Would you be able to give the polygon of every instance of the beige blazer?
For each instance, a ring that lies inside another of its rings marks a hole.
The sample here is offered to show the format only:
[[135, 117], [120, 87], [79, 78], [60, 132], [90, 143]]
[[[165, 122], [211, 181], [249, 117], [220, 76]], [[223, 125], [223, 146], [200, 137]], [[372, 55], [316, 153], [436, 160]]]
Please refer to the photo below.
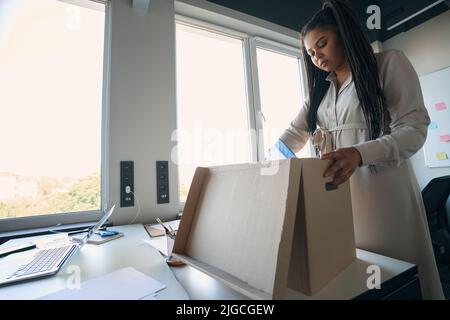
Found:
[[[332, 149], [354, 146], [361, 154], [363, 165], [357, 169], [350, 179], [355, 230], [355, 235], [357, 247], [391, 257], [415, 263], [418, 267], [423, 299], [443, 299], [444, 297], [434, 257], [422, 198], [415, 176], [408, 159], [422, 147], [426, 139], [428, 125], [430, 120], [424, 104], [418, 77], [410, 62], [402, 52], [393, 50], [376, 54], [381, 82], [391, 120], [391, 133], [370, 141], [365, 120], [351, 75], [343, 84], [337, 94], [334, 82], [335, 74], [331, 73], [327, 78], [331, 84], [319, 107], [317, 117], [318, 126], [328, 138], [328, 147]], [[280, 138], [297, 153], [311, 136], [307, 131], [307, 121], [308, 103], [305, 103], [289, 127]], [[367, 165], [375, 165], [378, 172], [372, 173]]]

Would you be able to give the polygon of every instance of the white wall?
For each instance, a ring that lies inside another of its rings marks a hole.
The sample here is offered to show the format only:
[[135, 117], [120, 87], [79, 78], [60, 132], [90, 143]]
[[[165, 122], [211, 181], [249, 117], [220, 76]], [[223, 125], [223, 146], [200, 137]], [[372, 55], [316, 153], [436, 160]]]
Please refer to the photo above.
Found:
[[296, 31], [253, 16], [203, 0], [175, 0], [175, 7], [176, 13], [187, 17], [192, 18], [223, 27], [240, 31], [256, 37], [261, 37], [266, 39], [284, 43], [285, 44], [297, 48], [299, 47], [299, 43], [300, 33]]
[[[117, 224], [126, 224], [133, 220], [139, 208], [136, 200], [133, 208], [120, 208], [119, 184], [119, 165], [121, 160], [134, 160], [134, 170], [135, 193], [140, 203], [140, 216], [137, 222], [152, 222], [155, 215], [164, 218], [174, 218], [179, 209], [177, 170], [170, 158], [172, 148], [171, 135], [176, 126], [175, 47], [174, 2], [167, 0], [151, 0], [148, 13], [138, 12], [131, 7], [131, 0], [112, 0], [111, 7], [110, 47], [110, 66], [109, 157], [109, 204], [117, 204], [112, 220]], [[156, 205], [156, 160], [169, 160], [170, 204]]]
[[[449, 10], [436, 17], [404, 33], [402, 33], [388, 40], [383, 43], [383, 50], [395, 49], [402, 50], [412, 63], [419, 76], [427, 74], [446, 67], [450, 66], [450, 12]], [[445, 175], [450, 175], [450, 167], [444, 168], [429, 168], [425, 166], [424, 154], [422, 149], [411, 158], [412, 164], [421, 190], [432, 178]]]

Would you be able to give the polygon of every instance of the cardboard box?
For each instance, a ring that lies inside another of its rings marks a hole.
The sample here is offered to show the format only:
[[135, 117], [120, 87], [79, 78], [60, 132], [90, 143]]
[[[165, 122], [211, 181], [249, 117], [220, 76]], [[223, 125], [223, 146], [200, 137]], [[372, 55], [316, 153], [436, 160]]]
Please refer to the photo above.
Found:
[[202, 168], [197, 168], [190, 188], [172, 254], [179, 259], [223, 282], [238, 291], [254, 299], [284, 299], [286, 287], [310, 295], [317, 292], [352, 262], [356, 257], [353, 221], [349, 186], [348, 181], [334, 190], [326, 190], [326, 183], [331, 180], [322, 176], [329, 162], [313, 158], [282, 160], [278, 162], [245, 164]]

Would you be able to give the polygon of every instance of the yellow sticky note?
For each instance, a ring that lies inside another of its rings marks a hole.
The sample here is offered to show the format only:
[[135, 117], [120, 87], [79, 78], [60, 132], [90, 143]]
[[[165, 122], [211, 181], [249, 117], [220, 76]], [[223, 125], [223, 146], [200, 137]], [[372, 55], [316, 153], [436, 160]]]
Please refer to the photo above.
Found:
[[436, 156], [437, 160], [444, 160], [448, 159], [448, 157], [446, 153], [447, 152], [436, 152]]

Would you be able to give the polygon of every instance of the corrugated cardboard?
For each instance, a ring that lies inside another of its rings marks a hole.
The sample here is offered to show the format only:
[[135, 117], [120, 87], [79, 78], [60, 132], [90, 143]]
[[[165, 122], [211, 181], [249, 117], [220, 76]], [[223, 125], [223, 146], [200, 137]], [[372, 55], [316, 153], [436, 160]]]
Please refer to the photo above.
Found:
[[315, 293], [335, 277], [356, 258], [351, 202], [348, 182], [341, 185], [335, 190], [326, 191], [325, 185], [331, 178], [323, 178], [323, 173], [329, 162], [311, 158], [282, 160], [278, 162], [279, 167], [275, 174], [267, 174], [267, 164], [258, 163], [204, 168], [197, 168], [189, 192], [173, 250], [174, 256], [216, 278], [249, 297], [257, 299], [283, 299], [287, 288], [310, 295]]

